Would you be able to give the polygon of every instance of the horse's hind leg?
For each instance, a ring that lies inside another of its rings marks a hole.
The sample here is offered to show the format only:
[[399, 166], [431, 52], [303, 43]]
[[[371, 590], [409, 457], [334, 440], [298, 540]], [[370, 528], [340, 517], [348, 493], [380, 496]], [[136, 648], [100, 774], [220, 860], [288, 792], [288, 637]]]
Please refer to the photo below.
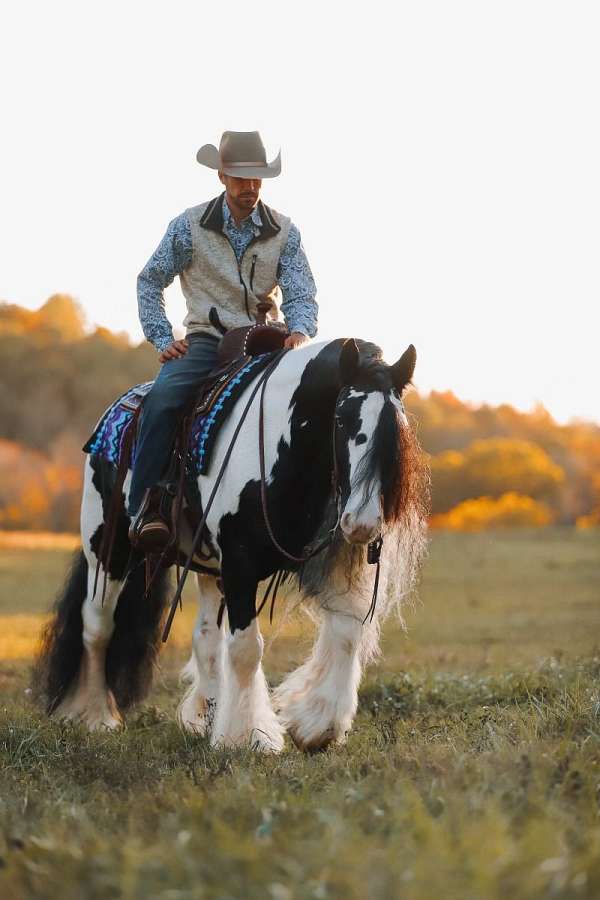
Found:
[[218, 627], [217, 622], [221, 599], [221, 593], [217, 586], [216, 580], [213, 576], [198, 575], [199, 599], [199, 610], [192, 638], [192, 653], [189, 661], [181, 672], [182, 679], [190, 683], [178, 710], [178, 717], [181, 725], [187, 730], [201, 734], [205, 734], [210, 726], [216, 704], [222, 663], [223, 628]]
[[[120, 552], [113, 555], [118, 558], [118, 565], [113, 565], [104, 585], [104, 573], [96, 554], [101, 541], [103, 515], [101, 494], [95, 483], [95, 472], [88, 458], [86, 462], [81, 518], [82, 547], [87, 561], [87, 588], [81, 608], [81, 619], [73, 616], [69, 623], [70, 635], [61, 650], [61, 654], [80, 655], [77, 671], [57, 706], [52, 711], [54, 715], [83, 722], [90, 729], [119, 727], [122, 720], [113, 695], [107, 686], [106, 675], [106, 653], [114, 628], [114, 613], [122, 586], [128, 550], [115, 546]], [[96, 567], [101, 568], [96, 579]], [[121, 531], [127, 528], [123, 522]]]
[[107, 578], [104, 600], [102, 600], [103, 586], [103, 573], [99, 576], [97, 590], [94, 598], [95, 567], [89, 566], [87, 594], [82, 607], [82, 632], [83, 650], [78, 673], [64, 698], [54, 712], [56, 716], [81, 721], [91, 730], [102, 728], [114, 729], [122, 725], [122, 719], [113, 695], [106, 683], [106, 653], [114, 628], [114, 612], [122, 585], [121, 581]]

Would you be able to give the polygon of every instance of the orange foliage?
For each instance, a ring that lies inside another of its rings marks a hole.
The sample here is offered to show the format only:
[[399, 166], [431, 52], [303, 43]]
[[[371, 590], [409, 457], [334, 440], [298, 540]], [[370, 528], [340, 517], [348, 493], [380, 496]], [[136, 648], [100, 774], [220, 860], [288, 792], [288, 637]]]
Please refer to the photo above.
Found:
[[552, 501], [564, 479], [564, 472], [541, 447], [529, 441], [507, 438], [491, 438], [474, 441], [463, 451], [448, 450], [431, 459], [433, 512], [444, 512], [464, 500], [485, 495], [496, 497], [511, 492], [530, 496], [537, 500]]
[[31, 311], [15, 305], [5, 304], [0, 304], [0, 334], [27, 335], [65, 342], [77, 341], [83, 338], [85, 331], [85, 318], [82, 307], [68, 294], [54, 294], [37, 310]]
[[430, 521], [431, 527], [455, 531], [476, 532], [495, 528], [542, 527], [549, 525], [554, 518], [548, 506], [529, 497], [511, 491], [496, 498], [485, 496], [463, 501], [447, 513], [434, 515]]
[[62, 531], [76, 527], [80, 499], [82, 467], [47, 459], [43, 454], [30, 450], [10, 441], [0, 440], [0, 529], [44, 529]]
[[578, 517], [576, 521], [576, 527], [579, 529], [586, 530], [592, 528], [600, 528], [600, 505], [595, 509], [590, 514]]

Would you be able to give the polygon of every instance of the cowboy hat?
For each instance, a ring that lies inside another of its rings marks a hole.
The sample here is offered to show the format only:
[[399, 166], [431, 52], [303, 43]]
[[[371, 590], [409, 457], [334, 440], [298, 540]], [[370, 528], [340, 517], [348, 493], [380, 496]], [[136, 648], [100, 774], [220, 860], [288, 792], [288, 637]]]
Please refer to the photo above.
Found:
[[265, 150], [262, 140], [258, 131], [250, 132], [239, 132], [225, 131], [222, 135], [218, 151], [214, 145], [210, 144], [203, 145], [196, 154], [196, 158], [199, 163], [213, 169], [234, 177], [252, 179], [276, 177], [281, 173], [281, 153], [271, 162], [267, 163]]

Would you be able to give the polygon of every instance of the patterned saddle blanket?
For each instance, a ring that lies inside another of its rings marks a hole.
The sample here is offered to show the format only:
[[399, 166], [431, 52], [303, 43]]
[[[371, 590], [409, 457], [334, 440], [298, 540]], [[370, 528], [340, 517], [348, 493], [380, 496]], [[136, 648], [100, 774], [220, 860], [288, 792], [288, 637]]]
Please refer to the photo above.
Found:
[[[206, 474], [209, 468], [212, 450], [220, 428], [242, 392], [248, 385], [266, 366], [272, 357], [270, 352], [252, 358], [233, 373], [228, 372], [216, 378], [208, 390], [202, 391], [202, 400], [196, 408], [188, 450], [187, 471], [193, 477]], [[83, 448], [84, 452], [102, 459], [114, 466], [118, 466], [129, 429], [136, 426], [136, 413], [154, 382], [147, 382], [131, 388], [124, 394], [107, 410]], [[135, 441], [131, 457], [135, 460]]]

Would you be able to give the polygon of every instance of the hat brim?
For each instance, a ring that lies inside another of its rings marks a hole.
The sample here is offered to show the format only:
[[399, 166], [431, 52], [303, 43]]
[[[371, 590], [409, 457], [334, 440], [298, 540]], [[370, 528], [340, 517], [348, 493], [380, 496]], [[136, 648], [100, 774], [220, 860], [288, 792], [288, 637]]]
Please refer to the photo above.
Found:
[[269, 163], [259, 166], [229, 166], [221, 164], [219, 153], [217, 149], [214, 145], [208, 144], [201, 147], [196, 154], [196, 159], [200, 164], [234, 177], [245, 178], [268, 178], [277, 177], [281, 171], [281, 152], [279, 152], [276, 158]]

